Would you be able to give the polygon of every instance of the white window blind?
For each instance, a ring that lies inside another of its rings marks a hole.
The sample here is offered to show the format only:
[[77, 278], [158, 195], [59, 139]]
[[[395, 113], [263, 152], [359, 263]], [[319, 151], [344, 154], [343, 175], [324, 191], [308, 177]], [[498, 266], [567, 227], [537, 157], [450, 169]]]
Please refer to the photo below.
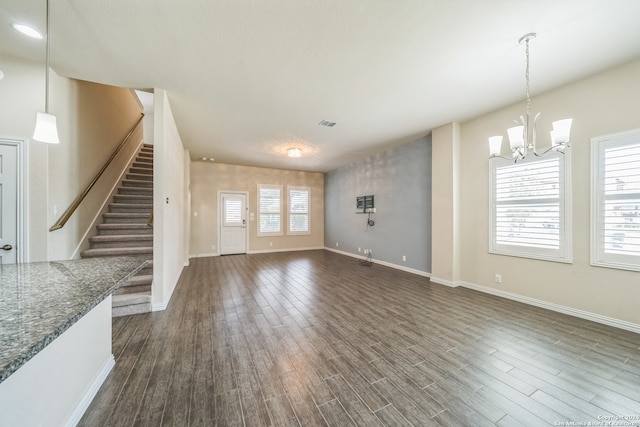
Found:
[[259, 216], [258, 235], [282, 235], [282, 186], [266, 185], [258, 185], [258, 192]]
[[288, 234], [310, 234], [310, 189], [306, 187], [289, 187], [289, 223]]
[[601, 266], [640, 271], [640, 131], [593, 139], [592, 144], [592, 226], [592, 264]]
[[224, 219], [223, 217], [224, 226], [242, 226], [242, 202], [238, 199], [224, 197], [223, 199], [223, 203]]
[[559, 261], [570, 262], [570, 250], [568, 230], [565, 224], [567, 205], [566, 177], [563, 157], [559, 154], [541, 159], [526, 160], [516, 163], [502, 161], [498, 159], [491, 160], [491, 182], [492, 198], [491, 221], [490, 252], [502, 254]]

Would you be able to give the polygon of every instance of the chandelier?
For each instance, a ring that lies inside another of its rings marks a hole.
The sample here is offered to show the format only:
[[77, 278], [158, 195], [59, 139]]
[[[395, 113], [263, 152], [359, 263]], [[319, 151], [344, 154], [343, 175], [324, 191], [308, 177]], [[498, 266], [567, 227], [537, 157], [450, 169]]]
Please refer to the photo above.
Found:
[[[569, 146], [570, 134], [572, 120], [571, 118], [559, 120], [552, 123], [552, 130], [550, 131], [551, 141], [551, 147], [541, 153], [536, 152], [536, 125], [541, 114], [537, 112], [532, 121], [531, 116], [530, 82], [529, 65], [529, 42], [536, 37], [536, 33], [527, 33], [519, 39], [519, 44], [525, 44], [526, 68], [525, 74], [526, 84], [526, 116], [520, 116], [519, 120], [514, 120], [515, 126], [507, 129], [507, 132], [514, 162], [525, 159], [528, 153], [531, 152], [536, 156], [542, 156], [550, 152], [559, 152], [564, 154], [565, 148]], [[490, 158], [498, 157], [508, 159], [510, 158], [500, 155], [503, 136], [502, 135], [489, 137]]]

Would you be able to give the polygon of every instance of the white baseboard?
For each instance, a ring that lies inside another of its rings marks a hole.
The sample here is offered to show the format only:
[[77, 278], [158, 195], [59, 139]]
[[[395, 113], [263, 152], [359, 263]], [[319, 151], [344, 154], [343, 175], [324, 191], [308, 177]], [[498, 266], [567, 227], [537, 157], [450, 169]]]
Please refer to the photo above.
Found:
[[115, 360], [112, 354], [107, 360], [102, 368], [92, 383], [74, 409], [70, 416], [66, 421], [65, 426], [70, 427], [75, 427], [78, 423], [93, 400], [105, 380], [115, 365]]
[[211, 253], [194, 254], [190, 254], [189, 256], [189, 259], [195, 258], [208, 257], [214, 257], [219, 256], [219, 254], [215, 252]]
[[530, 305], [539, 307], [580, 318], [626, 330], [640, 334], [640, 325], [622, 320], [561, 305], [520, 295], [507, 292], [496, 289], [467, 282], [456, 282], [456, 285], [493, 295], [520, 302]]
[[[385, 266], [399, 270], [404, 271], [421, 276], [426, 277], [431, 277], [430, 273], [423, 271], [388, 262], [375, 259], [372, 259], [372, 262]], [[328, 247], [324, 247], [323, 249], [336, 253], [355, 258], [364, 260], [368, 259], [366, 257], [361, 255], [343, 251]]]
[[153, 312], [158, 311], [162, 311], [166, 310], [167, 306], [167, 304], [163, 303], [154, 303], [156, 304], [152, 304], [152, 310]]
[[456, 287], [460, 286], [460, 282], [455, 282], [440, 278], [432, 276], [431, 276], [430, 280], [431, 282], [443, 285], [450, 287]]
[[284, 252], [309, 251], [307, 250], [319, 250], [326, 249], [323, 247], [306, 247], [302, 248], [289, 248], [279, 249], [257, 250], [252, 250], [247, 252], [247, 254], [273, 253]]

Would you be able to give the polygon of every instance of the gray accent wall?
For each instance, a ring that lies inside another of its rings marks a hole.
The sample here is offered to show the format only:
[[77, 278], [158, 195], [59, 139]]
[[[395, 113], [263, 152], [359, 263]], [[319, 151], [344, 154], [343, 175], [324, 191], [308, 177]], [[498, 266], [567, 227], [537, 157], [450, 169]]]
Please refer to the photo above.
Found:
[[[421, 139], [372, 156], [331, 172], [325, 174], [325, 247], [364, 256], [358, 249], [371, 249], [374, 259], [427, 273], [431, 273], [431, 199], [432, 179], [431, 168], [432, 156], [431, 135]], [[374, 195], [376, 212], [370, 216], [375, 222], [375, 226], [367, 228], [367, 214], [356, 214], [356, 196]], [[406, 263], [401, 259], [406, 255]]]

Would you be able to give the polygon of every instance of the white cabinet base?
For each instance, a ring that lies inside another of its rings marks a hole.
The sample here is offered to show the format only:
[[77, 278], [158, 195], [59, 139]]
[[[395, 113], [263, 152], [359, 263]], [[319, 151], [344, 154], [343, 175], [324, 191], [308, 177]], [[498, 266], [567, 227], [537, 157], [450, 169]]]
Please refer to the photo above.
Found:
[[114, 365], [114, 360], [111, 347], [111, 310], [112, 298], [109, 296], [4, 381], [0, 385], [0, 426], [75, 426], [80, 419]]

